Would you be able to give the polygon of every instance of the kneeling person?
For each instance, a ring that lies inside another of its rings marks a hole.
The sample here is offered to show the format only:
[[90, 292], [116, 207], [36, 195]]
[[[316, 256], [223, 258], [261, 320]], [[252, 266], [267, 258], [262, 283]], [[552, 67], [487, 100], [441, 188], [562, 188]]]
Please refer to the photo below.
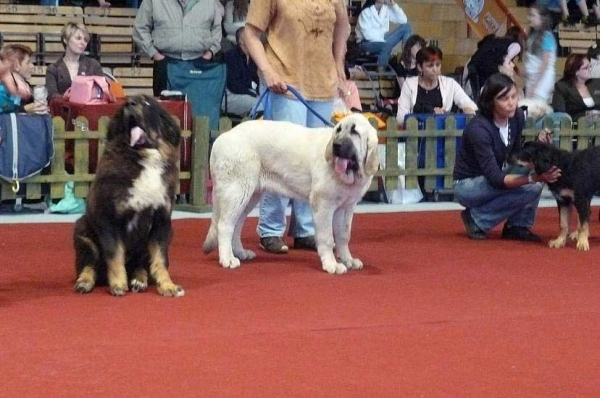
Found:
[[464, 130], [461, 144], [458, 151], [453, 175], [455, 199], [467, 209], [460, 213], [470, 239], [487, 239], [486, 233], [506, 219], [501, 238], [525, 241], [541, 241], [540, 237], [531, 232], [542, 189], [540, 182], [554, 182], [560, 175], [560, 170], [554, 167], [542, 175], [528, 174], [511, 174], [504, 166], [512, 153], [517, 153], [521, 148], [522, 131], [525, 123], [524, 113], [517, 107], [518, 96], [514, 82], [510, 77], [498, 73], [489, 78], [481, 94], [478, 105], [480, 112], [469, 122]]

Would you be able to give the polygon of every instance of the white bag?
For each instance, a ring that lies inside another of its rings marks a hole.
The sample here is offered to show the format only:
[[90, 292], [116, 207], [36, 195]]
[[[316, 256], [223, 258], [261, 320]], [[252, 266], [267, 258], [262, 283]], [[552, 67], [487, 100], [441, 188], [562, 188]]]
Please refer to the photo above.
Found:
[[[397, 204], [411, 204], [420, 202], [423, 198], [423, 196], [420, 188], [410, 189], [405, 189], [405, 176], [398, 176], [398, 188], [394, 189], [386, 190], [386, 194], [388, 199], [388, 203]], [[401, 170], [405, 168], [405, 159], [406, 155], [405, 153], [406, 143], [398, 143], [398, 166]], [[380, 163], [384, 169], [386, 165], [386, 144], [379, 144], [379, 148]]]

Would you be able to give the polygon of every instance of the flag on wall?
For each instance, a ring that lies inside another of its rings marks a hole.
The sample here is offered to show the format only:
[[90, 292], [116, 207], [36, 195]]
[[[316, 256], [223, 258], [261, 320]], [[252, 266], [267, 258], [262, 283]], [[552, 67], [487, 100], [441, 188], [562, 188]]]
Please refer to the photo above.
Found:
[[502, 0], [456, 0], [456, 3], [463, 9], [468, 24], [479, 37], [483, 37], [491, 33], [496, 33], [501, 26], [506, 23], [507, 17], [505, 12], [502, 7], [497, 3]]

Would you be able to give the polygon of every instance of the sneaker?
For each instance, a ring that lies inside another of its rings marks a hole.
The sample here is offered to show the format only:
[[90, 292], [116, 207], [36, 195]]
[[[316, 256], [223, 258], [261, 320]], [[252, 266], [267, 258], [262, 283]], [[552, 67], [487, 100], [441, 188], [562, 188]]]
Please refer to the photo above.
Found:
[[304, 237], [294, 238], [294, 243], [293, 248], [296, 249], [309, 250], [313, 251], [317, 251], [316, 243], [314, 237], [315, 236], [306, 236], [308, 237]]
[[260, 247], [264, 250], [270, 253], [280, 254], [284, 254], [288, 253], [289, 249], [282, 237], [274, 236], [270, 237], [260, 237]]
[[524, 241], [535, 242], [541, 242], [541, 237], [531, 232], [529, 228], [525, 227], [515, 226], [509, 226], [505, 224], [504, 228], [503, 228], [501, 237], [504, 239]]
[[479, 228], [471, 217], [469, 209], [466, 209], [461, 212], [461, 217], [466, 229], [468, 237], [475, 240], [482, 240], [487, 239], [487, 234]]

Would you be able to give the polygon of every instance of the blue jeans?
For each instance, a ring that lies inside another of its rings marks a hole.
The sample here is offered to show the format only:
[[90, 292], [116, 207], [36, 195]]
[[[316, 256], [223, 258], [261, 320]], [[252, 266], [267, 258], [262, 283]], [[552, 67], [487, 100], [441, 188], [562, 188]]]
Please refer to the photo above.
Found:
[[[261, 237], [283, 236], [286, 228], [286, 222], [285, 211], [291, 199], [268, 192], [263, 195], [260, 204], [259, 222], [257, 228], [257, 233]], [[271, 94], [272, 119], [291, 122], [309, 127], [322, 127], [324, 123], [311, 113], [302, 102], [281, 95]], [[292, 204], [292, 218], [290, 222], [289, 235], [295, 237], [305, 237], [314, 235], [314, 226], [311, 209], [309, 203], [293, 199]], [[311, 108], [328, 120], [333, 112], [333, 100], [324, 102], [316, 101], [307, 101]], [[261, 94], [265, 88], [264, 82], [261, 80]]]
[[405, 42], [412, 34], [412, 29], [408, 23], [399, 26], [394, 30], [386, 33], [384, 42], [375, 42], [364, 40], [360, 43], [362, 50], [373, 54], [378, 54], [377, 64], [383, 66], [387, 65], [389, 62], [393, 48], [400, 42]]
[[533, 226], [539, 201], [543, 186], [541, 183], [534, 183], [511, 189], [500, 189], [491, 186], [483, 176], [454, 181], [454, 193], [456, 201], [470, 210], [472, 218], [479, 228], [485, 232], [490, 230], [505, 220], [508, 226], [516, 226], [529, 228]]

